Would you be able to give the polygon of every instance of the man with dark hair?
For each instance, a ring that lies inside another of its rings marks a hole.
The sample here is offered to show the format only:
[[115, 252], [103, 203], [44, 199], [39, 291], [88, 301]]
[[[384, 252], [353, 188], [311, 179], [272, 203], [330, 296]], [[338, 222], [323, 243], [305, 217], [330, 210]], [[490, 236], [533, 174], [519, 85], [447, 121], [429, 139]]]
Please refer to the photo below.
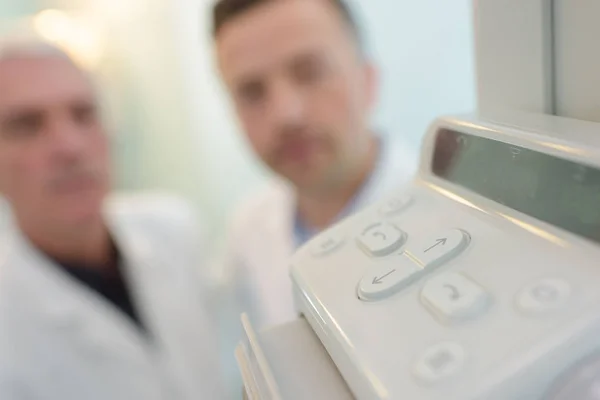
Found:
[[[256, 6], [274, 0], [232, 0], [228, 1], [218, 1], [214, 8], [213, 17], [213, 37], [217, 37], [222, 27], [233, 18]], [[342, 0], [326, 0], [331, 3], [344, 21], [357, 41], [361, 43], [361, 38], [360, 29], [356, 20], [350, 8], [346, 2]]]
[[379, 198], [408, 179], [414, 170], [414, 161], [402, 145], [375, 134], [369, 127], [370, 112], [377, 99], [377, 79], [375, 70], [362, 47], [359, 29], [346, 2], [339, 0], [219, 0], [214, 9], [214, 37], [219, 68], [252, 149], [276, 175], [255, 197], [242, 204], [232, 219], [225, 263], [242, 308], [259, 327], [284, 322], [297, 317], [288, 270], [288, 258], [295, 249], [321, 230]]

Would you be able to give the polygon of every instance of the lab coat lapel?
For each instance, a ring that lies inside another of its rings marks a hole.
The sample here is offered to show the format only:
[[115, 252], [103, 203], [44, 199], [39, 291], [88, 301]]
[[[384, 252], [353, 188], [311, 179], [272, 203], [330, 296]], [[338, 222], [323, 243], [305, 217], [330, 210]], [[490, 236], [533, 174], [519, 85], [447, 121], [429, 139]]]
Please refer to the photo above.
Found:
[[146, 351], [145, 344], [135, 326], [121, 313], [97, 294], [88, 289], [62, 271], [48, 258], [36, 249], [20, 233], [16, 232], [12, 236], [10, 248], [3, 272], [5, 277], [10, 280], [17, 292], [15, 302], [24, 302], [30, 305], [29, 309], [39, 329], [58, 338], [66, 338], [77, 350], [80, 355], [93, 361], [116, 359], [133, 363], [137, 368], [142, 368], [146, 362]]
[[134, 228], [130, 228], [124, 223], [108, 216], [107, 220], [112, 234], [121, 254], [123, 265], [123, 272], [127, 281], [132, 299], [143, 323], [148, 330], [153, 340], [157, 340], [157, 336], [162, 330], [160, 304], [164, 298], [168, 297], [164, 290], [167, 280], [171, 278], [165, 274], [166, 268], [160, 268], [164, 261], [161, 248], [157, 248], [142, 232], [136, 232]]
[[271, 214], [271, 219], [266, 228], [268, 233], [264, 236], [269, 239], [263, 241], [263, 246], [268, 246], [263, 250], [263, 254], [271, 255], [272, 259], [267, 261], [266, 265], [270, 265], [277, 270], [270, 272], [264, 279], [272, 279], [275, 286], [270, 288], [268, 292], [277, 293], [278, 302], [270, 304], [264, 306], [269, 310], [268, 314], [273, 317], [273, 321], [283, 321], [289, 314], [289, 310], [298, 310], [292, 283], [290, 265], [290, 259], [296, 247], [296, 241], [293, 227], [296, 210], [296, 200], [295, 191], [288, 185], [282, 183], [278, 195], [274, 197], [273, 209], [278, 211]]
[[[211, 337], [211, 326], [201, 325], [208, 321], [200, 304], [201, 296], [196, 291], [201, 289], [190, 282], [190, 268], [200, 267], [190, 264], [194, 260], [189, 260], [186, 255], [176, 250], [178, 244], [163, 242], [161, 246], [142, 231], [144, 225], [134, 224], [120, 224], [112, 223], [114, 236], [121, 245], [123, 255], [133, 297], [142, 321], [150, 332], [152, 342], [156, 349], [154, 353], [155, 367], [160, 374], [168, 398], [185, 398], [185, 392], [198, 393], [199, 388], [206, 391], [211, 387], [218, 387], [217, 383], [204, 381], [207, 375], [202, 373], [202, 368], [207, 368], [206, 361], [213, 359], [208, 353], [213, 349], [204, 349], [205, 345], [204, 340]], [[190, 372], [190, 365], [197, 367]]]
[[[144, 226], [127, 220], [127, 216], [107, 213], [106, 220], [123, 258], [123, 272], [128, 283], [132, 299], [142, 322], [147, 330], [153, 351], [149, 352], [152, 373], [159, 379], [167, 398], [184, 398], [181, 389], [185, 383], [177, 381], [182, 374], [178, 360], [172, 360], [169, 343], [173, 344], [173, 328], [178, 321], [172, 320], [181, 310], [175, 308], [170, 304], [174, 296], [181, 296], [174, 288], [178, 279], [183, 277], [176, 275], [182, 270], [183, 262], [178, 258], [178, 254], [169, 253], [170, 247], [166, 244], [158, 247], [149, 237], [148, 232], [142, 231]], [[167, 268], [171, 264], [175, 268]]]
[[295, 241], [293, 229], [293, 222], [296, 204], [296, 200], [294, 190], [287, 184], [281, 182], [278, 188], [278, 192], [274, 199], [272, 207], [277, 211], [270, 214], [270, 219], [266, 225], [268, 241], [263, 241], [264, 245], [269, 247], [264, 254], [273, 254], [275, 265], [282, 266], [287, 266], [288, 262], [288, 258], [292, 255], [295, 249]]

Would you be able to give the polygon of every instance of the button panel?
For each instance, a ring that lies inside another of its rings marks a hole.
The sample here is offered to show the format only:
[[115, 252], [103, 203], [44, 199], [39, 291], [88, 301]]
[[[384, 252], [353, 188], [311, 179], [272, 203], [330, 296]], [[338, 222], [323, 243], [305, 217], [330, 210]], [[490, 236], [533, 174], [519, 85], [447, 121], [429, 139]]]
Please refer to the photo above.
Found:
[[361, 300], [380, 300], [390, 296], [409, 285], [421, 276], [422, 269], [404, 257], [400, 257], [397, 263], [392, 263], [384, 265], [380, 265], [369, 269], [360, 282], [358, 288], [358, 295]]
[[392, 224], [382, 222], [381, 222], [370, 225], [363, 230], [358, 238], [358, 243], [361, 248], [371, 256], [376, 257], [382, 257], [391, 254], [400, 248], [405, 242], [405, 233]]
[[426, 283], [421, 292], [421, 300], [426, 307], [445, 322], [456, 322], [476, 317], [486, 310], [490, 303], [491, 298], [487, 292], [479, 285], [462, 274], [456, 273], [446, 273], [432, 278]]
[[570, 284], [564, 280], [552, 278], [547, 278], [526, 286], [520, 292], [517, 296], [517, 305], [520, 310], [527, 314], [541, 314], [558, 309], [566, 303], [567, 299], [571, 296], [572, 290]]
[[418, 357], [413, 369], [413, 373], [415, 377], [425, 384], [434, 384], [444, 379], [452, 376], [458, 373], [464, 367], [466, 360], [466, 354], [462, 346], [453, 342], [443, 342], [428, 349]]
[[453, 259], [463, 251], [468, 245], [470, 238], [467, 233], [459, 229], [452, 229], [429, 237], [423, 240], [418, 240], [414, 243], [408, 245], [406, 252], [408, 256], [418, 264], [424, 268], [434, 268]]
[[[369, 268], [358, 284], [358, 297], [363, 300], [380, 300], [390, 296], [410, 285], [433, 268], [457, 256], [466, 246], [469, 242], [469, 234], [456, 228], [431, 237], [426, 240], [417, 241], [415, 245], [409, 244], [406, 252], [392, 261]], [[477, 286], [469, 281], [454, 277], [444, 286], [438, 287], [440, 281], [433, 281], [424, 293], [423, 301], [433, 307], [437, 313], [439, 308], [443, 316], [451, 319], [462, 318], [462, 313], [472, 312], [475, 307], [483, 306], [485, 292], [476, 290]], [[392, 224], [381, 222], [366, 227], [358, 238], [358, 244], [369, 255], [375, 257], [382, 257], [399, 250], [406, 241], [406, 234]], [[461, 286], [455, 290], [460, 290], [465, 295], [452, 304], [448, 304], [447, 291], [449, 285], [454, 289], [454, 284]], [[453, 305], [457, 309], [451, 309]]]

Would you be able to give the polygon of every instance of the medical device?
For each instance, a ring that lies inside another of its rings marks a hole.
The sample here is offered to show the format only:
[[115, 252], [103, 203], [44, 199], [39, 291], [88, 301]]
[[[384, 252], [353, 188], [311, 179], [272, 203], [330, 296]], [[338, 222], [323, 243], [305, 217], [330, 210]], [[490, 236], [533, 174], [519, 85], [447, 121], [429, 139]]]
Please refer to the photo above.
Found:
[[258, 330], [244, 317], [246, 337], [236, 352], [250, 399], [468, 400], [600, 400], [600, 102], [600, 54], [593, 42], [600, 34], [598, 1], [475, 1], [478, 108], [472, 115], [442, 117], [433, 122], [423, 141], [419, 171], [412, 181], [372, 206], [325, 231], [301, 248], [291, 260], [291, 274], [298, 305], [304, 318], [287, 325]]
[[425, 140], [420, 171], [414, 182], [373, 207], [323, 233], [294, 255], [292, 273], [301, 303], [301, 309], [350, 388], [359, 399], [539, 399], [561, 373], [597, 349], [600, 343], [600, 162], [600, 124], [543, 116], [502, 116], [502, 123], [472, 118], [444, 118], [435, 123]]

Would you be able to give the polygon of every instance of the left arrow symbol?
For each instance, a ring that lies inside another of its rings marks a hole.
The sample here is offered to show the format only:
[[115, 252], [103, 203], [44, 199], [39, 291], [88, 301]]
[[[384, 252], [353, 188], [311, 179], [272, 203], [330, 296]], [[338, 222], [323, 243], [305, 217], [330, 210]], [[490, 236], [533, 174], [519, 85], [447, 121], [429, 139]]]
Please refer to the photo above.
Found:
[[397, 270], [395, 270], [395, 269], [380, 277], [374, 277], [372, 281], [372, 284], [379, 284], [383, 283], [383, 279], [384, 279], [390, 275]]

